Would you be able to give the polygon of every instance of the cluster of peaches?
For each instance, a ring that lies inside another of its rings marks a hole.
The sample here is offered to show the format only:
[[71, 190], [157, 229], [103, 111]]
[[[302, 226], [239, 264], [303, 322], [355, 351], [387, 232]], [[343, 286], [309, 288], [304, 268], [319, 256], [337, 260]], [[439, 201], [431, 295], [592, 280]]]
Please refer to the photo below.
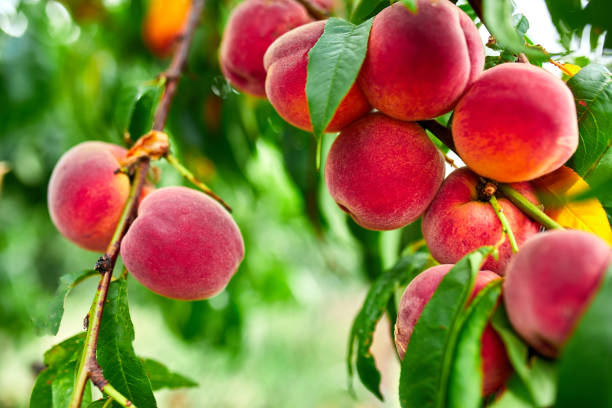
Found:
[[[340, 104], [326, 131], [339, 133], [329, 152], [325, 167], [325, 179], [329, 192], [341, 209], [365, 229], [389, 230], [403, 227], [422, 216], [422, 232], [433, 258], [443, 264], [422, 272], [407, 288], [402, 298], [395, 331], [398, 352], [403, 356], [418, 318], [445, 274], [459, 259], [481, 246], [498, 244], [503, 236], [501, 221], [481, 192], [489, 180], [509, 184], [535, 205], [541, 205], [531, 181], [557, 170], [571, 157], [578, 145], [578, 128], [574, 98], [565, 83], [543, 69], [524, 63], [505, 63], [483, 72], [485, 55], [477, 27], [462, 10], [447, 0], [419, 0], [414, 14], [399, 2], [386, 8], [374, 18], [363, 64], [357, 79]], [[555, 358], [596, 292], [612, 259], [610, 247], [595, 235], [567, 230], [540, 232], [541, 227], [497, 191], [499, 203], [521, 251], [514, 255], [508, 239], [498, 247], [498, 258], [488, 257], [476, 280], [474, 295], [492, 280], [505, 276], [503, 296], [513, 327], [538, 353]], [[225, 77], [237, 90], [268, 99], [282, 118], [298, 128], [312, 131], [306, 94], [308, 53], [324, 32], [325, 21], [312, 21], [303, 5], [294, 0], [244, 0], [231, 14], [221, 43], [220, 64]], [[482, 340], [484, 395], [492, 394], [504, 384], [512, 370], [498, 333], [488, 326]], [[451, 127], [455, 149], [467, 167], [456, 169], [445, 179], [445, 159], [417, 121], [433, 119], [452, 110]]]

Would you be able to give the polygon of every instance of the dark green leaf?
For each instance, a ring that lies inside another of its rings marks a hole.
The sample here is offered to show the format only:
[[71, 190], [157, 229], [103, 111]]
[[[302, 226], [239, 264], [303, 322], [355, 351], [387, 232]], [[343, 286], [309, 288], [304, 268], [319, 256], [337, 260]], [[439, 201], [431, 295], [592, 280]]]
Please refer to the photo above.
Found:
[[51, 386], [55, 376], [54, 371], [47, 368], [40, 372], [36, 380], [30, 398], [29, 404], [30, 408], [49, 408], [52, 404], [52, 390]]
[[373, 15], [378, 14], [376, 13], [389, 5], [389, 0], [353, 0], [353, 6], [350, 13], [347, 15], [350, 15], [350, 21], [357, 24], [362, 22]]
[[108, 408], [110, 407], [112, 403], [110, 399], [109, 398], [105, 398], [93, 402], [86, 407], [89, 408]]
[[569, 48], [573, 32], [584, 26], [581, 2], [580, 0], [546, 0], [546, 4], [551, 17], [552, 21], [560, 35], [562, 44], [567, 48]]
[[597, 294], [578, 324], [574, 333], [563, 350], [560, 358], [558, 391], [557, 398], [557, 407], [608, 407], [612, 405], [612, 326], [610, 322], [612, 318], [612, 311], [610, 307], [612, 303], [612, 264], [607, 270]]
[[423, 310], [414, 328], [401, 368], [399, 392], [401, 407], [442, 407], [446, 401], [447, 384], [457, 338], [461, 325], [460, 316], [472, 290], [475, 278], [484, 260], [493, 250], [489, 247], [483, 247], [467, 255], [458, 262], [446, 275]]
[[502, 279], [498, 279], [492, 282], [479, 292], [466, 311], [466, 317], [458, 337], [454, 360], [452, 366], [449, 381], [448, 407], [468, 408], [470, 407], [479, 408], [481, 404], [482, 384], [482, 374], [481, 341], [484, 330], [497, 304], [498, 299], [501, 294]]
[[68, 407], [71, 399], [73, 389], [76, 367], [76, 362], [71, 362], [55, 370], [55, 377], [52, 382], [52, 407]]
[[135, 140], [150, 130], [152, 126], [153, 117], [155, 108], [163, 90], [162, 84], [159, 81], [154, 83], [146, 83], [133, 86], [127, 86], [121, 93], [116, 109], [116, 114], [117, 130], [122, 134], [127, 131], [134, 140]]
[[395, 266], [378, 277], [371, 286], [367, 294], [362, 307], [354, 320], [349, 338], [347, 361], [349, 377], [349, 388], [352, 388], [353, 362], [355, 351], [355, 344], [357, 345], [356, 356], [356, 366], [358, 374], [364, 386], [382, 400], [383, 398], [379, 388], [381, 377], [376, 367], [374, 359], [369, 350], [372, 343], [375, 328], [395, 290], [399, 287], [407, 285], [424, 267], [428, 259], [427, 253], [415, 253], [402, 258]]
[[33, 319], [34, 327], [38, 335], [56, 335], [64, 312], [64, 302], [71, 289], [87, 278], [99, 274], [93, 270], [87, 270], [85, 271], [75, 271], [67, 274], [60, 277], [59, 285], [53, 298], [49, 304], [44, 315]]
[[494, 402], [490, 407], [493, 408], [536, 408], [537, 406], [532, 400], [529, 393], [522, 380], [515, 373], [506, 384], [506, 388], [499, 399]]
[[134, 332], [129, 312], [127, 294], [127, 282], [124, 278], [110, 283], [108, 295], [100, 328], [97, 352], [98, 361], [104, 372], [107, 381], [127, 398], [140, 408], [157, 407], [152, 391], [150, 382], [145, 373], [141, 360], [135, 355], [132, 343], [134, 339]]
[[196, 382], [180, 374], [171, 372], [166, 366], [161, 363], [151, 359], [142, 359], [143, 366], [147, 376], [150, 380], [151, 386], [154, 391], [163, 388], [169, 388], [171, 389], [185, 387], [194, 387], [198, 385]]
[[318, 138], [322, 134], [334, 115], [340, 103], [349, 91], [356, 79], [366, 54], [368, 40], [372, 22], [372, 18], [358, 25], [336, 18], [331, 18], [326, 22], [324, 32], [312, 49], [308, 52], [308, 61], [306, 91], [310, 115], [314, 133]]
[[513, 6], [511, 0], [483, 0], [483, 16], [487, 27], [502, 47], [516, 54], [521, 53], [525, 53], [528, 57], [538, 59], [548, 59], [542, 51], [534, 47], [528, 47], [523, 36], [519, 33], [513, 24]]

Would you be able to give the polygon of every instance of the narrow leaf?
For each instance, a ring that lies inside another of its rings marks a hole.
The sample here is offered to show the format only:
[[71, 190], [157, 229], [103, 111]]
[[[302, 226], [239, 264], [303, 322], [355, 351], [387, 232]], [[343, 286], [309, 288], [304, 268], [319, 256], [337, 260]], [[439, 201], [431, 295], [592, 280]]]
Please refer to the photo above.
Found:
[[347, 361], [349, 377], [349, 388], [352, 388], [353, 358], [356, 358], [356, 366], [359, 377], [364, 386], [380, 399], [384, 399], [380, 391], [381, 375], [376, 367], [374, 359], [369, 350], [372, 344], [374, 331], [378, 322], [383, 314], [395, 290], [399, 287], [407, 285], [424, 267], [428, 259], [428, 255], [423, 253], [415, 253], [402, 258], [394, 267], [379, 276], [372, 284], [367, 294], [362, 307], [354, 320], [349, 338]]
[[353, 6], [350, 13], [350, 21], [357, 24], [362, 22], [376, 13], [376, 12], [389, 5], [389, 0], [353, 0]]
[[135, 355], [132, 343], [134, 339], [134, 331], [129, 312], [127, 294], [127, 282], [124, 278], [111, 283], [100, 328], [97, 352], [98, 361], [104, 372], [107, 381], [139, 408], [157, 407], [153, 394], [150, 381], [147, 377], [140, 359]]
[[198, 384], [194, 381], [180, 374], [172, 372], [164, 365], [161, 363], [152, 359], [142, 359], [142, 363], [147, 376], [150, 380], [151, 386], [154, 391], [163, 388], [169, 388], [171, 389], [185, 387], [196, 387]]
[[570, 407], [608, 407], [612, 405], [612, 326], [610, 322], [612, 318], [612, 311], [609, 306], [612, 302], [612, 265], [610, 265], [604, 277], [603, 282], [597, 294], [578, 324], [575, 331], [562, 352], [560, 359], [558, 391], [556, 408]]
[[56, 335], [58, 331], [64, 311], [64, 302], [70, 291], [81, 282], [90, 277], [99, 274], [93, 270], [86, 270], [84, 271], [75, 271], [64, 275], [60, 277], [59, 285], [53, 298], [49, 304], [44, 315], [34, 318], [33, 321], [34, 327], [38, 335]]
[[332, 119], [340, 103], [348, 93], [356, 79], [366, 54], [368, 39], [373, 19], [358, 25], [336, 18], [330, 18], [326, 23], [324, 32], [312, 49], [308, 52], [308, 61], [306, 91], [310, 115], [314, 133], [318, 138], [322, 134]]
[[120, 133], [129, 132], [133, 139], [136, 139], [151, 129], [154, 111], [163, 90], [162, 81], [157, 81], [153, 83], [143, 83], [135, 85], [128, 85], [121, 91], [116, 109], [115, 120], [117, 129]]
[[482, 374], [481, 341], [484, 330], [497, 304], [497, 300], [501, 294], [502, 279], [494, 281], [478, 293], [466, 312], [467, 316], [464, 322], [458, 337], [454, 360], [452, 366], [449, 381], [448, 407], [467, 408], [472, 407], [477, 408], [481, 407], [482, 382], [483, 384]]
[[414, 328], [401, 368], [399, 393], [401, 406], [405, 408], [410, 407], [441, 407], [446, 403], [447, 383], [456, 343], [461, 324], [460, 316], [471, 293], [476, 275], [485, 259], [493, 250], [489, 247], [483, 247], [465, 256], [447, 273], [423, 310]]

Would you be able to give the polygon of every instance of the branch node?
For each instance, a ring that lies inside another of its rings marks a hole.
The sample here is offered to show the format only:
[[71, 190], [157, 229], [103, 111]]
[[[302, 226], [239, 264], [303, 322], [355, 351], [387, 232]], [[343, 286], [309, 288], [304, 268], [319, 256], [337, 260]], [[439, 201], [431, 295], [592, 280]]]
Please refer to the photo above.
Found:
[[111, 271], [114, 266], [114, 263], [112, 259], [108, 254], [105, 254], [99, 258], [96, 263], [95, 267], [95, 271], [101, 274]]

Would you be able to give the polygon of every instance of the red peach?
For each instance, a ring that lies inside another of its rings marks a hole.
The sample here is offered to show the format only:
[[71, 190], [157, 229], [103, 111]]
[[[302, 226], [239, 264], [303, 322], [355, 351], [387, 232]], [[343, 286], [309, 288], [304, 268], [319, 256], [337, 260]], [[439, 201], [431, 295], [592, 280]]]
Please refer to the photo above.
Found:
[[349, 214], [362, 227], [375, 230], [388, 230], [402, 227], [417, 219], [427, 207], [435, 195], [444, 177], [444, 159], [421, 127], [414, 123], [404, 122], [390, 118], [380, 113], [372, 113], [346, 127], [335, 140], [330, 150], [325, 167], [325, 180], [330, 193], [340, 208]]
[[430, 119], [450, 111], [469, 85], [482, 72], [484, 65], [484, 51], [477, 28], [471, 20], [463, 11], [447, 0], [418, 0], [416, 13], [412, 13], [400, 2], [386, 8], [375, 17], [370, 34], [367, 53], [358, 82], [371, 104], [380, 111], [395, 118], [412, 121]]
[[[264, 57], [264, 65], [267, 71], [266, 84], [266, 93], [269, 100], [281, 117], [291, 124], [303, 130], [312, 131], [312, 127], [306, 95], [306, 81], [307, 77], [308, 53], [315, 44], [324, 31], [325, 21], [318, 21], [304, 25], [285, 34], [276, 40], [269, 48]], [[335, 132], [340, 130], [356, 119], [366, 114], [371, 108], [365, 97], [355, 82], [341, 102], [334, 116], [325, 131]]]
[[612, 262], [612, 252], [607, 244], [596, 236], [582, 231], [562, 230], [546, 231], [529, 239], [508, 266], [504, 286], [504, 299], [509, 318], [514, 328], [532, 347], [545, 356], [557, 357], [560, 351], [598, 290], [605, 272]]
[[464, 95], [455, 109], [452, 124], [452, 133], [457, 150], [464, 162], [478, 174], [502, 182], [517, 182], [531, 180], [556, 170], [571, 157], [578, 145], [578, 130], [575, 105], [572, 93], [564, 82], [542, 69], [528, 64], [506, 63], [487, 70]]
[[[480, 202], [477, 189], [479, 182], [478, 176], [466, 167], [456, 170], [448, 176], [423, 217], [422, 228], [423, 235], [433, 257], [440, 263], [454, 263], [470, 252], [482, 246], [496, 244], [502, 237], [502, 228], [500, 220], [489, 202]], [[502, 197], [498, 201], [510, 225], [519, 247], [531, 236], [539, 231], [539, 224], [526, 216], [507, 199]], [[512, 255], [512, 248], [507, 238], [499, 248], [499, 261], [489, 256], [482, 267], [502, 274]], [[532, 202], [538, 204], [535, 191], [529, 183], [519, 183], [511, 185]]]
[[192, 300], [208, 298], [222, 291], [236, 271], [244, 256], [244, 244], [239, 228], [226, 210], [217, 202], [203, 193], [184, 187], [166, 187], [150, 193], [142, 202], [138, 211], [138, 216], [126, 234], [121, 244], [121, 256], [129, 272], [141, 283], [154, 292], [167, 297], [184, 300]]
[[[401, 299], [395, 329], [395, 342], [398, 353], [402, 359], [408, 346], [414, 328], [423, 310], [433, 295], [445, 275], [451, 270], [454, 265], [445, 264], [432, 267], [419, 274], [406, 288]], [[482, 336], [482, 346], [481, 350], [483, 377], [483, 395], [491, 394], [501, 387], [507, 380], [512, 372], [512, 368], [507, 356], [503, 342], [491, 325], [487, 324]], [[487, 270], [483, 270], [478, 273], [469, 302], [473, 300], [477, 293], [493, 280], [500, 279], [499, 275]]]
[[312, 21], [305, 8], [295, 0], [245, 0], [233, 10], [226, 25], [221, 44], [219, 60], [223, 74], [234, 87], [246, 93], [265, 98], [265, 85], [266, 73], [263, 62], [264, 53], [276, 38], [296, 27]]

